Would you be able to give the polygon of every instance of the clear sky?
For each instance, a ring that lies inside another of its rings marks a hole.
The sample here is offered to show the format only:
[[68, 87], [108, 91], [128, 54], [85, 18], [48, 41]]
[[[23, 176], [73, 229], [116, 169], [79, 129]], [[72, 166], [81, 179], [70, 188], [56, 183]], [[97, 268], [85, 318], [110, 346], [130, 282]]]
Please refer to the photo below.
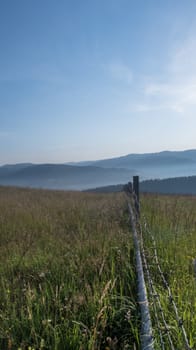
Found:
[[179, 150], [196, 148], [196, 0], [0, 0], [0, 164], [20, 162], [61, 162], [98, 159], [134, 153], [153, 152], [164, 150]]

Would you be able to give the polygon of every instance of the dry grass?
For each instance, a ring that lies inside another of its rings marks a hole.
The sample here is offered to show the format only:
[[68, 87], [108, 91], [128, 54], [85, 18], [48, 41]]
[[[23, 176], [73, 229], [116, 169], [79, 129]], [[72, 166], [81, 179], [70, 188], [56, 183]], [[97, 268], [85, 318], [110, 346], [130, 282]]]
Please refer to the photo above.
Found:
[[[136, 280], [134, 268], [134, 255], [124, 194], [93, 194], [87, 193], [4, 188], [0, 187], [0, 329], [0, 350], [33, 350], [38, 349], [65, 350], [130, 350], [139, 348], [139, 319], [136, 298]], [[170, 285], [183, 320], [192, 348], [196, 349], [196, 299], [195, 294], [196, 283], [193, 262], [196, 257], [196, 197], [164, 196], [142, 196], [142, 213], [146, 216], [150, 229], [154, 235], [162, 269]], [[152, 259], [152, 243], [148, 234], [144, 230], [145, 245], [157, 290], [159, 291], [167, 321], [172, 330], [172, 338], [177, 348], [183, 349], [183, 341], [163, 287]], [[157, 329], [152, 307], [152, 315], [155, 337], [155, 348], [159, 350]], [[165, 350], [170, 349], [166, 343]]]
[[125, 217], [125, 203], [123, 195], [119, 194], [104, 195], [98, 194], [6, 188], [0, 188], [0, 252], [1, 272], [0, 287], [1, 293], [0, 310], [0, 348], [4, 350], [9, 349], [47, 349], [55, 350], [72, 349], [78, 350], [119, 349], [132, 349], [134, 344], [138, 344], [137, 310], [135, 302], [135, 281], [134, 268], [129, 263], [133, 256], [131, 240]]

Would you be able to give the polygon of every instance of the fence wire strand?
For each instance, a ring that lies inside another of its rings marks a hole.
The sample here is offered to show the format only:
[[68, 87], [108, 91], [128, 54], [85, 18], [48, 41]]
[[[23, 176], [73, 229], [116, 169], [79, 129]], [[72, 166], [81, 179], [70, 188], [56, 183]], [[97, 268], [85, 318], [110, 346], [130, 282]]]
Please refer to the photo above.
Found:
[[167, 281], [161, 268], [159, 260], [157, 251], [157, 247], [156, 242], [154, 236], [150, 230], [149, 231], [147, 221], [144, 215], [143, 217], [145, 228], [146, 231], [151, 238], [153, 246], [154, 254], [154, 259], [162, 281], [164, 288], [167, 290], [168, 296], [169, 301], [173, 308], [178, 326], [180, 328], [184, 341], [185, 345], [187, 350], [192, 350], [189, 344], [188, 337], [185, 329], [183, 323], [183, 319], [180, 317], [177, 305], [176, 304], [170, 287]]
[[166, 321], [163, 309], [161, 303], [159, 295], [156, 290], [150, 271], [147, 261], [145, 252], [144, 248], [142, 230], [141, 226], [140, 224], [141, 244], [141, 249], [144, 266], [146, 273], [147, 278], [150, 292], [153, 300], [153, 307], [158, 330], [159, 334], [161, 349], [165, 350], [165, 344], [164, 342], [162, 333], [158, 314], [160, 313], [165, 329], [170, 347], [171, 350], [175, 350], [175, 349], [170, 333], [168, 325]]
[[[184, 343], [186, 350], [192, 350], [189, 343], [187, 334], [184, 325], [173, 296], [168, 282], [167, 281], [161, 268], [158, 255], [156, 242], [154, 236], [148, 227], [147, 218], [142, 214], [142, 219], [138, 217], [137, 209], [135, 209], [135, 218], [136, 216], [140, 234], [140, 239], [141, 253], [143, 264], [147, 279], [149, 291], [151, 296], [155, 318], [157, 324], [157, 328], [159, 332], [160, 345], [162, 350], [165, 350], [165, 345], [161, 329], [159, 317], [159, 313], [160, 313], [165, 329], [170, 347], [171, 350], [175, 350], [175, 348], [170, 334], [170, 330], [168, 324], [167, 324], [165, 315], [162, 307], [161, 302], [159, 295], [156, 290], [150, 270], [147, 260], [144, 245], [142, 227], [144, 226], [145, 231], [150, 237], [152, 242], [153, 248], [153, 257], [164, 287], [167, 291], [169, 303], [173, 306], [176, 321], [181, 332]], [[134, 191], [132, 191], [132, 196], [128, 198], [133, 201], [133, 208], [140, 208], [140, 204]]]

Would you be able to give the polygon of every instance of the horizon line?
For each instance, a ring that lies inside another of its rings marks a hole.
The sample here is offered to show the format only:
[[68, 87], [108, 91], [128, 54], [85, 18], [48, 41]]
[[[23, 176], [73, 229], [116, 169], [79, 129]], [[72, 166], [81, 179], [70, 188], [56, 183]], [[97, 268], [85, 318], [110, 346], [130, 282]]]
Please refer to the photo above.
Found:
[[72, 161], [58, 162], [36, 162], [26, 161], [16, 162], [0, 163], [0, 167], [4, 166], [21, 165], [39, 165], [43, 164], [64, 165], [70, 165], [80, 163], [96, 162], [98, 161], [111, 160], [117, 158], [122, 158], [126, 157], [130, 155], [140, 155], [157, 154], [169, 152], [168, 153], [176, 152], [181, 152], [196, 151], [196, 148], [189, 148], [191, 149], [173, 150], [166, 150], [151, 152], [138, 152], [130, 153], [123, 155], [111, 157], [106, 157], [97, 159], [89, 160]]

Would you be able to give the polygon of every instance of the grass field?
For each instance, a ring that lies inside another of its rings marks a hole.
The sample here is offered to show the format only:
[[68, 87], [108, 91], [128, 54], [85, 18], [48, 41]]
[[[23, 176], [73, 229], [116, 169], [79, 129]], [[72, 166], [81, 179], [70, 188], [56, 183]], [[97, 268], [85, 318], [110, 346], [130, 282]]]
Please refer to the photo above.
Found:
[[[110, 194], [99, 194], [4, 188], [0, 188], [0, 350], [14, 349], [95, 350], [139, 349], [139, 312], [136, 300], [136, 280], [134, 264], [134, 253], [125, 197], [122, 193]], [[177, 304], [182, 315], [192, 348], [196, 347], [196, 280], [194, 274], [193, 261], [196, 256], [196, 197], [160, 196], [142, 196], [142, 211], [155, 238], [162, 268], [170, 284]], [[167, 320], [172, 330], [172, 336], [177, 349], [182, 349], [183, 341], [166, 296], [166, 292], [162, 286], [155, 265], [151, 264], [151, 269], [155, 279], [155, 283], [162, 300]], [[148, 252], [149, 264], [153, 259], [152, 243], [149, 234], [144, 230], [144, 239]], [[151, 304], [153, 324], [156, 337], [157, 331]], [[160, 348], [155, 336], [155, 348]]]
[[[156, 243], [160, 266], [169, 285], [175, 302], [178, 308], [180, 318], [183, 324], [188, 336], [189, 343], [192, 349], [196, 349], [196, 266], [195, 262], [196, 256], [196, 197], [186, 196], [155, 196], [145, 196], [142, 201], [142, 211], [145, 215], [148, 223], [148, 229], [143, 224], [143, 230], [145, 246], [147, 251], [147, 258], [156, 287], [157, 293], [159, 294], [165, 316], [172, 339], [177, 349], [185, 349], [184, 341], [173, 309], [171, 303], [168, 298], [168, 294], [162, 282], [160, 274], [155, 263], [153, 243], [149, 231], [151, 231]], [[154, 328], [157, 332], [153, 306], [151, 303], [151, 312], [154, 323]], [[167, 334], [162, 332], [168, 349], [170, 349], [167, 338]], [[163, 322], [161, 322], [161, 327], [164, 327]], [[143, 223], [146, 221], [142, 218]]]
[[0, 349], [76, 349], [133, 349], [133, 344], [138, 345], [138, 314], [135, 299], [135, 276], [132, 262], [133, 258], [132, 243], [125, 212], [125, 202], [122, 194], [114, 195], [98, 195], [69, 192], [62, 192], [0, 188], [0, 245], [1, 273], [0, 288], [1, 292], [0, 309]]

